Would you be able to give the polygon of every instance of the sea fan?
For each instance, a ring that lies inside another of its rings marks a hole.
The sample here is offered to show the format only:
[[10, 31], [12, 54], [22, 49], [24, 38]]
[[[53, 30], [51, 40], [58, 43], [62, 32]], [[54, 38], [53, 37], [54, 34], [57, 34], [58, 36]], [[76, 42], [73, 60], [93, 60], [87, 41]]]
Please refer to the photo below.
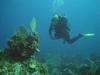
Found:
[[32, 32], [35, 32], [36, 30], [36, 21], [35, 17], [33, 17], [30, 23], [30, 26], [32, 30]]

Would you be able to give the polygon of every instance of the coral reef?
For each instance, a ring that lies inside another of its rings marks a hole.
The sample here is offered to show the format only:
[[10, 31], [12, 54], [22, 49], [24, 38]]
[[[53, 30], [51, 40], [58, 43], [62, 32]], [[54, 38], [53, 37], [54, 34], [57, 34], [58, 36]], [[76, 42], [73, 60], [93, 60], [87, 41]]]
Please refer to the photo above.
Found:
[[[19, 31], [12, 36], [7, 43], [8, 44], [7, 48], [6, 48], [3, 50], [0, 49], [0, 75], [49, 75], [48, 70], [48, 68], [46, 64], [40, 63], [36, 60], [37, 59], [33, 57], [35, 57], [35, 53], [39, 51], [39, 39], [38, 41], [39, 37], [38, 34], [35, 29], [36, 28], [36, 24], [35, 20], [36, 22], [35, 18], [34, 18], [31, 23], [31, 26], [35, 28], [32, 28], [32, 32], [28, 32], [26, 28], [23, 26], [20, 27]], [[35, 23], [35, 27], [34, 25]]]
[[12, 38], [8, 41], [8, 47], [6, 48], [4, 53], [6, 58], [8, 59], [8, 58], [13, 60], [15, 61], [19, 60], [17, 61], [22, 60], [22, 61], [29, 58], [37, 51], [38, 51], [38, 34], [35, 32], [31, 34], [30, 35], [24, 27], [20, 27], [19, 33], [18, 31], [14, 36], [10, 37]]
[[27, 60], [22, 62], [11, 63], [7, 61], [4, 61], [0, 62], [0, 75], [49, 75], [48, 72], [48, 67], [44, 64], [42, 64], [37, 61], [36, 60], [36, 59], [31, 58]]
[[[78, 55], [73, 56], [71, 55], [72, 56], [68, 55], [61, 55], [56, 53], [50, 52], [52, 53], [49, 52], [47, 53], [46, 53], [43, 55], [38, 57], [46, 56], [43, 58], [42, 58], [44, 61], [48, 66], [48, 70], [51, 74], [52, 75], [100, 75], [100, 62], [99, 63], [96, 59], [95, 61], [90, 59], [93, 57], [89, 56], [91, 57], [84, 57], [84, 58]], [[99, 58], [98, 61], [99, 61], [100, 61], [100, 60]]]

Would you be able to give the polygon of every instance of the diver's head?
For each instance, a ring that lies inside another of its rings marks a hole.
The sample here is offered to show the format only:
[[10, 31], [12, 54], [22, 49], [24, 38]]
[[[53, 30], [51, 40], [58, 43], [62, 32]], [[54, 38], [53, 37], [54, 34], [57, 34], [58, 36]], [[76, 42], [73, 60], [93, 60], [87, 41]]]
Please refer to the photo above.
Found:
[[59, 15], [55, 14], [53, 18], [58, 19], [59, 17]]
[[56, 23], [54, 24], [58, 23], [62, 23], [67, 24], [67, 17], [62, 15], [56, 14], [53, 16], [52, 22], [53, 20], [53, 23]]

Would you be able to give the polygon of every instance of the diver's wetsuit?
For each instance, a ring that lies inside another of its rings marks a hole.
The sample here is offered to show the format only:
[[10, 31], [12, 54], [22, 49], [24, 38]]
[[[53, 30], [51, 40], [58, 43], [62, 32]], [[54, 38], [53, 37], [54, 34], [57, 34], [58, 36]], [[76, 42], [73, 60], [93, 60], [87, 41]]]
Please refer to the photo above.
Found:
[[76, 41], [83, 36], [79, 35], [73, 38], [70, 38], [69, 32], [70, 30], [68, 26], [68, 23], [66, 17], [58, 16], [58, 18], [59, 19], [53, 18], [49, 29], [49, 33], [52, 39], [62, 39], [65, 41], [63, 42], [68, 42], [70, 44], [74, 43]]

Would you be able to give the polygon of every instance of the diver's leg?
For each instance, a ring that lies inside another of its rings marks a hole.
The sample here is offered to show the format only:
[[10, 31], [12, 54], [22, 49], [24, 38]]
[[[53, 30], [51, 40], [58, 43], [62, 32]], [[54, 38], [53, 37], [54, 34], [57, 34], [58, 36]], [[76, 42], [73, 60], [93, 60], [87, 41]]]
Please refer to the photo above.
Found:
[[77, 36], [73, 38], [70, 37], [69, 33], [67, 33], [65, 40], [66, 41], [70, 44], [74, 43], [75, 42], [82, 37], [80, 33], [78, 36]]

